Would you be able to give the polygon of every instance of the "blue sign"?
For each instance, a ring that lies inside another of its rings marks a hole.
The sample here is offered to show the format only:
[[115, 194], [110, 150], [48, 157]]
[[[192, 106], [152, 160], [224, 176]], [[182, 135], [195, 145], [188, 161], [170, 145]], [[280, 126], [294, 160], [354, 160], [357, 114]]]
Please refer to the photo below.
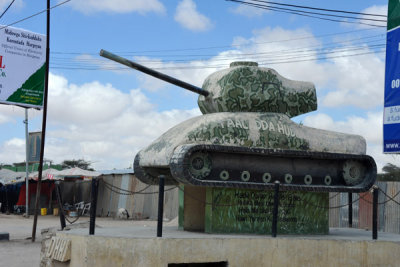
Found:
[[384, 153], [400, 153], [400, 29], [399, 16], [400, 10], [399, 1], [389, 0], [388, 19], [388, 30], [387, 35], [386, 58], [385, 83], [384, 111], [383, 126], [383, 139]]

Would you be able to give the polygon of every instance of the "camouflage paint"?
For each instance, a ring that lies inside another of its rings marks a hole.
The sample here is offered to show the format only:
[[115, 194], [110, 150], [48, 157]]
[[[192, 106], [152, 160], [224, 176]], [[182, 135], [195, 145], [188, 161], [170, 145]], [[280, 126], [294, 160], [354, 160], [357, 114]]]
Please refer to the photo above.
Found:
[[[244, 189], [207, 188], [207, 202], [214, 205], [206, 205], [205, 233], [242, 233], [265, 234], [271, 234], [273, 201], [273, 192], [269, 191], [260, 191]], [[280, 196], [278, 214], [278, 234], [329, 234], [329, 208], [329, 193], [301, 192], [287, 192], [280, 192]]]
[[256, 62], [233, 62], [229, 69], [220, 71], [212, 74], [204, 80], [203, 89], [212, 93], [207, 97], [199, 96], [198, 104], [203, 114], [218, 112], [272, 112], [284, 114], [292, 117], [312, 111], [317, 109], [316, 89], [312, 83], [289, 80], [279, 75], [275, 70], [266, 68], [260, 68]]
[[357, 154], [365, 154], [366, 150], [366, 144], [364, 139], [360, 136], [321, 130], [300, 125], [290, 120], [286, 114], [270, 113], [242, 112], [233, 113], [231, 112], [220, 112], [200, 116], [190, 119], [170, 129], [146, 148], [140, 152], [140, 165], [144, 167], [149, 166], [153, 166], [168, 167], [172, 155], [176, 147], [185, 144], [215, 144], [233, 146], [242, 146], [256, 148], [272, 148], [302, 150]]
[[[271, 148], [355, 154], [366, 154], [366, 140], [360, 136], [327, 131], [306, 127], [295, 123], [289, 118], [318, 109], [315, 86], [310, 82], [293, 81], [282, 77], [274, 69], [260, 68], [255, 62], [233, 62], [229, 68], [212, 74], [204, 81], [203, 88], [210, 93], [207, 97], [199, 96], [198, 105], [204, 115], [190, 119], [170, 129], [146, 148], [139, 152], [141, 167], [154, 167], [154, 170], [168, 168], [172, 156], [176, 148], [185, 144], [213, 144], [254, 148]], [[206, 191], [207, 202], [213, 205], [206, 205], [205, 229], [211, 233], [251, 233], [270, 234], [272, 218], [271, 212], [273, 193], [269, 191], [258, 191], [246, 189], [212, 188], [208, 187]], [[328, 193], [302, 192], [281, 192], [278, 226], [278, 234], [328, 234], [328, 210], [329, 202]], [[183, 192], [180, 196], [179, 226], [183, 225]]]
[[248, 147], [271, 148], [306, 150], [309, 150], [309, 143], [306, 139], [297, 137], [295, 133], [296, 131], [293, 126], [284, 121], [281, 116], [274, 114], [268, 113], [266, 114], [261, 114], [256, 118], [249, 120], [244, 118], [240, 119], [236, 117], [227, 118], [221, 121], [205, 123], [188, 133], [188, 141], [192, 143], [203, 142], [208, 142], [214, 144], [222, 144], [235, 145]]
[[303, 150], [357, 154], [366, 154], [366, 141], [360, 136], [337, 133], [315, 129], [296, 124], [288, 118], [315, 110], [317, 106], [316, 91], [312, 83], [286, 79], [272, 69], [258, 67], [256, 62], [232, 62], [230, 68], [212, 74], [205, 80], [203, 88], [211, 93], [208, 97], [200, 96], [198, 100], [199, 107], [205, 115], [190, 119], [172, 128], [146, 148], [140, 152], [140, 166], [144, 167], [148, 166], [167, 167], [175, 148], [180, 145], [196, 143], [203, 144], [217, 144], [233, 146]]

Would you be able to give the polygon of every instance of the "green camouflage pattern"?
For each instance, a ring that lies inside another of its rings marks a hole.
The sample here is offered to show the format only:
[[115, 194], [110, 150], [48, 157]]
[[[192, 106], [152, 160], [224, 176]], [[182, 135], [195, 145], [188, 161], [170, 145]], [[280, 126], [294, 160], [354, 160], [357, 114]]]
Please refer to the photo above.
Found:
[[291, 117], [317, 110], [317, 102], [315, 86], [312, 83], [289, 80], [279, 75], [275, 70], [266, 68], [260, 68], [256, 62], [233, 62], [229, 69], [216, 72], [207, 77], [202, 87], [210, 93], [209, 97], [199, 96], [198, 103], [199, 107], [203, 114], [219, 112], [270, 112], [286, 114]]
[[147, 147], [140, 152], [141, 158], [141, 166], [168, 166], [172, 155], [176, 147], [185, 144], [209, 144], [246, 147], [253, 148], [287, 149], [294, 150], [313, 151], [356, 154], [365, 154], [366, 150], [366, 145], [365, 140], [360, 136], [327, 131], [304, 126], [291, 121], [287, 115], [276, 113], [242, 112], [218, 112], [195, 117], [179, 124], [169, 130]]
[[140, 163], [141, 167], [150, 166], [168, 167], [171, 157], [176, 147], [185, 144], [207, 144], [248, 147], [255, 148], [283, 149], [358, 154], [366, 154], [366, 140], [359, 136], [321, 130], [303, 126], [291, 121], [290, 117], [306, 113], [317, 109], [317, 102], [315, 86], [311, 83], [291, 80], [284, 78], [272, 69], [258, 67], [257, 62], [232, 62], [229, 69], [222, 70], [210, 75], [205, 81], [202, 87], [210, 93], [208, 97], [200, 96], [198, 100], [199, 107], [204, 115], [190, 119], [170, 129], [151, 144], [140, 152]]
[[296, 125], [285, 119], [281, 115], [270, 113], [265, 114], [258, 114], [257, 120], [253, 118], [249, 120], [245, 117], [234, 116], [218, 121], [203, 123], [188, 133], [187, 137], [189, 143], [210, 143], [218, 145], [232, 145], [248, 147], [269, 148], [304, 150], [309, 150], [309, 143], [306, 139], [297, 137], [295, 133], [295, 129]]

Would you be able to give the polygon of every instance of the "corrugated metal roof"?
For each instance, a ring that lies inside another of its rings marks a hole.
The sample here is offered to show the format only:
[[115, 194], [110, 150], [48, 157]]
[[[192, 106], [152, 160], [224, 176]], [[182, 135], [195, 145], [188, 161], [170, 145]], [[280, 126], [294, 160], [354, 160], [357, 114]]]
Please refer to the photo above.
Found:
[[134, 174], [134, 173], [133, 169], [122, 169], [118, 170], [103, 170], [97, 171], [104, 175], [119, 174]]
[[18, 181], [19, 182], [24, 180], [26, 175], [26, 173], [24, 172], [16, 172], [6, 169], [0, 169], [0, 183], [4, 185], [7, 184], [13, 183]]

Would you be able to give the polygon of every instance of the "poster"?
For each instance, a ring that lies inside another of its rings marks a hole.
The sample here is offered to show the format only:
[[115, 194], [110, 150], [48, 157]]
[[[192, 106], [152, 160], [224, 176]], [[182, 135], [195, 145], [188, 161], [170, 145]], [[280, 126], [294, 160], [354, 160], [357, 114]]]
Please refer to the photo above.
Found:
[[5, 27], [0, 25], [0, 104], [5, 104], [16, 105], [25, 107], [42, 108], [43, 104], [44, 85], [45, 79], [46, 47], [46, 37], [43, 35], [11, 27]]
[[39, 163], [40, 159], [41, 142], [42, 132], [29, 132], [29, 139], [28, 146], [29, 144], [28, 162], [31, 163]]
[[397, 0], [389, 0], [388, 10], [387, 29], [386, 63], [385, 74], [384, 110], [383, 127], [383, 147], [384, 153], [400, 153], [400, 2]]

